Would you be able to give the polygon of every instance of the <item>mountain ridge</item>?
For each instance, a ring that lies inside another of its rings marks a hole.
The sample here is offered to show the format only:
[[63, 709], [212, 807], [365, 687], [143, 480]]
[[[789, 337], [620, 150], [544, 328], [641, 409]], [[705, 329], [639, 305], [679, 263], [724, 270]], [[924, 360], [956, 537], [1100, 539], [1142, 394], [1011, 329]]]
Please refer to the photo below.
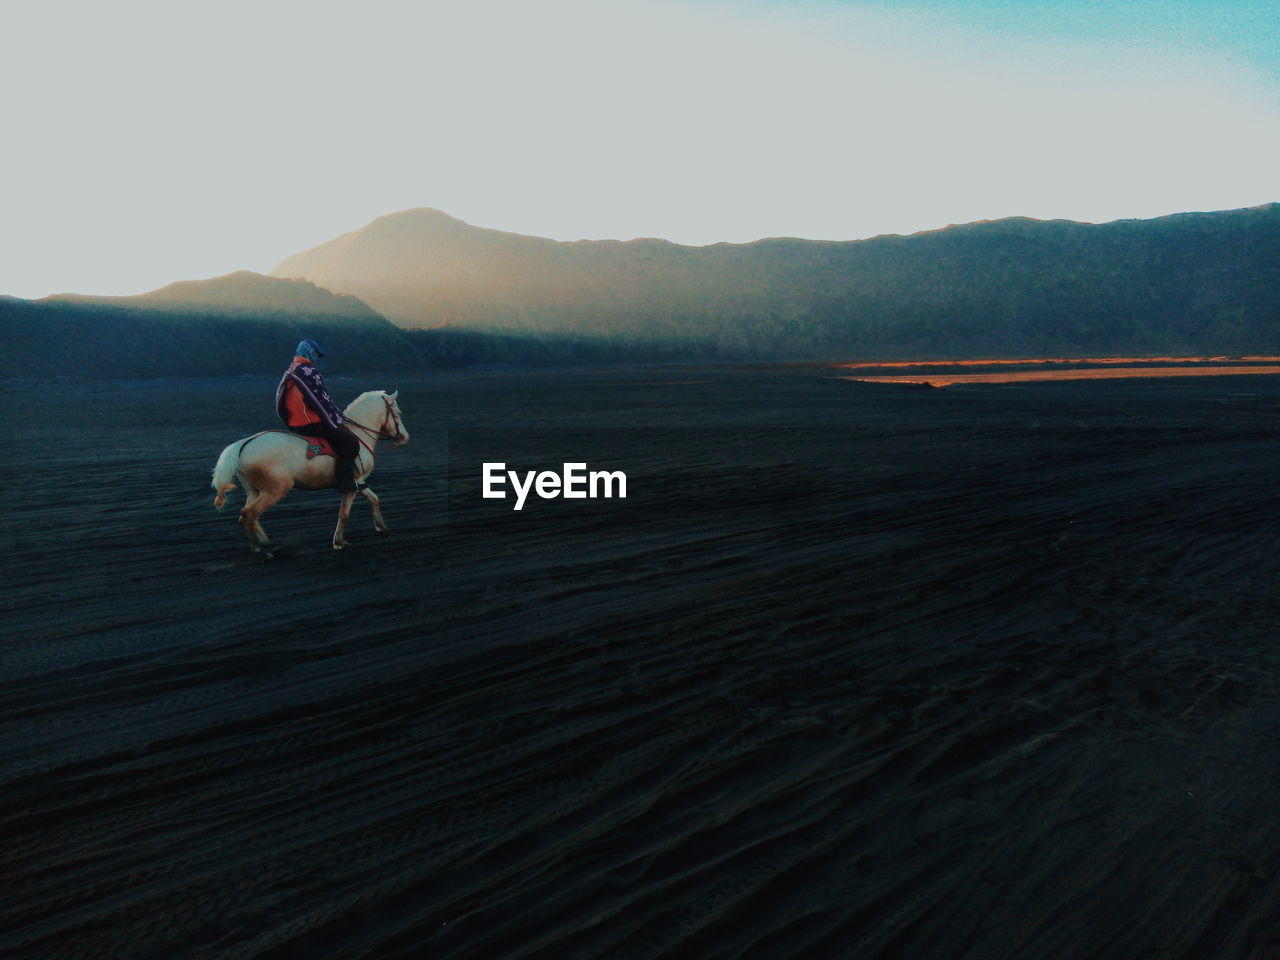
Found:
[[[658, 239], [560, 241], [471, 226], [430, 207], [378, 217], [376, 229], [351, 232], [319, 246], [339, 269], [350, 252], [373, 256], [376, 269], [354, 272], [376, 282], [376, 303], [323, 278], [289, 279], [243, 271], [198, 281], [180, 281], [132, 298], [60, 295], [33, 302], [0, 295], [0, 376], [61, 376], [66, 345], [74, 344], [81, 374], [110, 377], [269, 373], [303, 336], [317, 336], [346, 371], [417, 371], [493, 363], [521, 366], [734, 360], [868, 361], [991, 358], [1280, 354], [1280, 203], [1232, 211], [1196, 212], [1100, 225], [1013, 217], [851, 242], [780, 237], [691, 248]], [[387, 305], [408, 311], [408, 324], [396, 325], [377, 311], [397, 316]]]
[[270, 275], [304, 277], [335, 291], [355, 294], [401, 327], [461, 329], [529, 335], [564, 335], [630, 342], [663, 339], [716, 344], [734, 355], [809, 358], [851, 351], [970, 355], [974, 353], [1132, 351], [1276, 349], [1279, 320], [1276, 303], [1280, 279], [1280, 203], [1229, 211], [1187, 212], [1147, 220], [1127, 219], [1102, 224], [1012, 217], [845, 242], [782, 237], [695, 247], [652, 239], [560, 241], [475, 227], [431, 207], [400, 211], [283, 260]]

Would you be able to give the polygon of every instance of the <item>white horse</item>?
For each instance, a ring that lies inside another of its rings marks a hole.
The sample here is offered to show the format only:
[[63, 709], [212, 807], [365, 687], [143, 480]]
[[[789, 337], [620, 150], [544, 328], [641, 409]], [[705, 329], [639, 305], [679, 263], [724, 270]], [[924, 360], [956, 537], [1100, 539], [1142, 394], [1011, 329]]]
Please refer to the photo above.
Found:
[[[294, 488], [310, 490], [336, 487], [334, 457], [325, 456], [307, 457], [308, 439], [287, 430], [268, 430], [234, 442], [222, 451], [213, 472], [214, 507], [223, 509], [226, 493], [237, 485], [233, 482], [237, 477], [246, 489], [246, 501], [238, 519], [254, 552], [270, 558], [272, 554], [259, 517]], [[344, 411], [347, 425], [361, 442], [354, 473], [361, 492], [371, 504], [377, 532], [388, 533], [377, 495], [363, 484], [374, 468], [374, 446], [383, 436], [402, 446], [410, 441], [397, 402], [398, 392], [369, 391], [358, 396]], [[355, 492], [343, 495], [332, 543], [334, 550], [345, 549], [344, 529], [355, 496]]]

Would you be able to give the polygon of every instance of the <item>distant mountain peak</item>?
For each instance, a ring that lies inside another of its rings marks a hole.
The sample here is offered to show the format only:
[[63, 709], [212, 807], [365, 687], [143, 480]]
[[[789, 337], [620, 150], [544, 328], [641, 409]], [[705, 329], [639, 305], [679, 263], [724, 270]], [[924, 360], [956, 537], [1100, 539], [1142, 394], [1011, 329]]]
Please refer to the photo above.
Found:
[[355, 233], [418, 232], [454, 231], [460, 229], [478, 229], [435, 208], [425, 207], [418, 207], [379, 216]]
[[455, 223], [463, 223], [465, 222], [437, 208], [429, 207], [415, 207], [393, 212], [378, 217], [371, 221], [371, 225], [381, 222], [406, 221], [417, 221], [422, 222], [441, 221]]

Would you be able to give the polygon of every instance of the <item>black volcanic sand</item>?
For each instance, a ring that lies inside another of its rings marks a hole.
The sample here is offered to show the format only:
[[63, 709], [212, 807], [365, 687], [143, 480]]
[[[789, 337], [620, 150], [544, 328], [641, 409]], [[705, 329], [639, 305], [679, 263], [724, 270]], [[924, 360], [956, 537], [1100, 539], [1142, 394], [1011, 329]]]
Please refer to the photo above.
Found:
[[[1265, 376], [922, 389], [841, 381], [810, 367], [456, 374], [398, 384], [412, 445], [380, 456], [374, 479], [394, 534], [375, 537], [367, 505], [357, 504], [350, 552], [329, 550], [337, 494], [295, 493], [263, 519], [285, 554], [267, 564], [250, 556], [231, 510], [214, 512], [207, 478], [222, 444], [272, 423], [271, 379], [10, 386], [4, 394], [6, 485], [0, 756], [1, 955], [7, 958], [869, 958], [1199, 959], [1280, 957], [1280, 616], [1276, 436], [1280, 378]], [[493, 458], [524, 470], [578, 460], [628, 473], [626, 501], [482, 501], [479, 464]], [[330, 379], [339, 397], [394, 383]]]

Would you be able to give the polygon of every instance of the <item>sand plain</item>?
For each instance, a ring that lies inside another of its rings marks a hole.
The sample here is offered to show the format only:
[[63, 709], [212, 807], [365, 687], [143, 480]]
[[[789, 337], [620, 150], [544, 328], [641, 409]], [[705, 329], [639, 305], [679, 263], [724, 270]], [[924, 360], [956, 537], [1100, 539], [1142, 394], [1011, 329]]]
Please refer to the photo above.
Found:
[[[0, 602], [0, 955], [16, 958], [946, 958], [1252, 958], [1280, 957], [1280, 584], [1277, 432], [1280, 375], [955, 386], [942, 390], [852, 382], [817, 366], [453, 373], [415, 381], [329, 376], [336, 397], [398, 386], [411, 446], [381, 454], [373, 479], [393, 534], [377, 538], [366, 506], [357, 505], [345, 554], [328, 549], [337, 494], [294, 493], [262, 521], [283, 552], [268, 564], [251, 557], [230, 511], [213, 511], [207, 476], [223, 443], [271, 425], [273, 381], [262, 378], [3, 384], [4, 440], [9, 449]], [[532, 470], [575, 460], [628, 473], [627, 500], [530, 501], [522, 512], [479, 495], [484, 460]]]

